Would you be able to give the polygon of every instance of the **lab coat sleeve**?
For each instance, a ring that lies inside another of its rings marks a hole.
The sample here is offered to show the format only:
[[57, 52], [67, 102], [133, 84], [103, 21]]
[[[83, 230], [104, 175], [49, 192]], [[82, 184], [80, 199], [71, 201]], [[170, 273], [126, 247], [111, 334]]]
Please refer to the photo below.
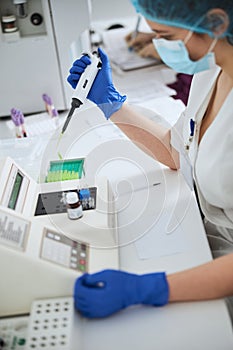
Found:
[[185, 113], [183, 112], [175, 124], [172, 126], [171, 131], [171, 146], [175, 148], [179, 153], [183, 153], [184, 148], [184, 144], [183, 131], [184, 127]]

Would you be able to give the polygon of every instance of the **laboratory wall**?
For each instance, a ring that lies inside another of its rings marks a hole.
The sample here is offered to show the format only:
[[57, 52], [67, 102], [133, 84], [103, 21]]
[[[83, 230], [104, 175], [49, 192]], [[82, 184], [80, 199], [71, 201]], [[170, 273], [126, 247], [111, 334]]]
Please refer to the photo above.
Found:
[[110, 20], [119, 18], [135, 16], [135, 10], [130, 0], [91, 0], [92, 11], [92, 15], [91, 17], [92, 21]]

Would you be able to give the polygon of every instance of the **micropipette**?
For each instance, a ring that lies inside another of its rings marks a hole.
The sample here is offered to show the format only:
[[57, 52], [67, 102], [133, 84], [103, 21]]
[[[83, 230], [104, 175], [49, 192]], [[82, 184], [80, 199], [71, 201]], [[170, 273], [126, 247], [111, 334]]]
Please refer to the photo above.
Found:
[[95, 52], [87, 54], [86, 55], [90, 57], [91, 61], [91, 64], [87, 65], [78, 82], [78, 84], [75, 91], [75, 95], [72, 99], [71, 107], [69, 111], [68, 115], [62, 129], [61, 134], [65, 134], [64, 133], [66, 129], [76, 108], [79, 108], [84, 102], [90, 90], [98, 72], [101, 68], [102, 64], [97, 52], [95, 50]]

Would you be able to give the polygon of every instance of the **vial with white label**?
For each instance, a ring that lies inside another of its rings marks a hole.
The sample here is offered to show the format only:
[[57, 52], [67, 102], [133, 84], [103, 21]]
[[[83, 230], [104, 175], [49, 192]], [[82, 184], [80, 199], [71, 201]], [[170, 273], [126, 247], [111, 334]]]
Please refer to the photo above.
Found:
[[66, 202], [67, 212], [69, 219], [73, 219], [72, 220], [81, 218], [83, 215], [82, 205], [77, 192], [68, 192], [66, 195]]

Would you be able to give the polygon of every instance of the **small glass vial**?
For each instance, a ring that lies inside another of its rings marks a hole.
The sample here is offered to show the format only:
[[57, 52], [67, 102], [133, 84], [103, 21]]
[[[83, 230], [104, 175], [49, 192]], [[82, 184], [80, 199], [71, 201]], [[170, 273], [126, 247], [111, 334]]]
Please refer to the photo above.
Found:
[[9, 33], [17, 31], [18, 29], [16, 25], [16, 17], [14, 15], [11, 15], [7, 16], [2, 16], [2, 28], [4, 33]]
[[66, 195], [66, 204], [68, 217], [73, 220], [81, 218], [83, 215], [82, 205], [77, 192], [68, 192]]

